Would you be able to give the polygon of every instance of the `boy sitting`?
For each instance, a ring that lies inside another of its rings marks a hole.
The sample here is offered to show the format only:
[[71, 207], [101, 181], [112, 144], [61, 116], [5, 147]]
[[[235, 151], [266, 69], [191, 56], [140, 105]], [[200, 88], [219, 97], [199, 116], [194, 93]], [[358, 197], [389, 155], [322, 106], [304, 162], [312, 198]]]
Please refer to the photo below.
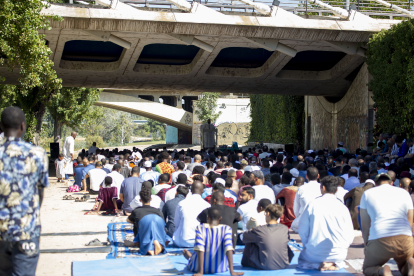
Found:
[[117, 187], [111, 187], [113, 181], [112, 177], [106, 176], [104, 182], [105, 187], [100, 187], [99, 193], [94, 207], [93, 207], [92, 211], [86, 212], [85, 215], [98, 215], [100, 211], [109, 211], [114, 210], [112, 211], [115, 215], [119, 213], [116, 202], [117, 200]]
[[[205, 273], [209, 274], [225, 272], [229, 270], [231, 275], [243, 275], [243, 272], [235, 272], [233, 269], [233, 253], [234, 249], [232, 243], [232, 229], [228, 226], [219, 224], [222, 218], [220, 214], [220, 210], [217, 206], [213, 206], [208, 210], [207, 219], [208, 223], [198, 225], [196, 229], [196, 236], [194, 250], [196, 253], [192, 254], [187, 250], [183, 250], [184, 257], [189, 260], [187, 267], [190, 271], [195, 272], [197, 276]], [[227, 254], [221, 254], [221, 252], [225, 252]], [[204, 255], [208, 252], [208, 256]]]

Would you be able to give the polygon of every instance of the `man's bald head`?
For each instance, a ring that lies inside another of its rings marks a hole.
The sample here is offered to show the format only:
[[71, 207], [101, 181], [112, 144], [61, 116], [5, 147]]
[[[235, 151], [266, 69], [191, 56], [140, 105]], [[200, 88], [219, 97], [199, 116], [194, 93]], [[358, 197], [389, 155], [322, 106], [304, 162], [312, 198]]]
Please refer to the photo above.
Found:
[[396, 180], [396, 173], [394, 171], [390, 170], [386, 173], [391, 177], [391, 179], [394, 183]]
[[409, 187], [411, 183], [411, 179], [407, 178], [402, 178], [400, 181], [399, 186], [404, 189], [408, 191], [409, 191]]
[[200, 195], [202, 194], [204, 189], [204, 185], [199, 181], [195, 181], [192, 185], [191, 190], [192, 194], [200, 194]]
[[26, 118], [24, 112], [18, 107], [11, 106], [4, 109], [1, 115], [1, 126], [4, 132], [11, 131], [16, 131], [20, 130], [20, 131], [24, 132], [26, 125]]
[[348, 176], [351, 177], [358, 177], [358, 171], [355, 169], [350, 169], [348, 172]]

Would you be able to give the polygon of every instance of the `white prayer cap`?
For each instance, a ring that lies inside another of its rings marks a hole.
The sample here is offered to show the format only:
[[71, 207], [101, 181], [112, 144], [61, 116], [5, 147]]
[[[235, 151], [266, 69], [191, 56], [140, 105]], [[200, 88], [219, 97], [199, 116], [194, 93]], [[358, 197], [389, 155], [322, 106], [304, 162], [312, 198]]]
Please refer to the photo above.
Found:
[[144, 163], [144, 167], [147, 168], [153, 167], [152, 166], [152, 162], [150, 161], [145, 161]]
[[309, 151], [308, 149], [308, 152], [309, 154], [313, 152], [314, 151], [310, 149]]
[[290, 174], [291, 173], [294, 178], [295, 176], [295, 178], [299, 176], [299, 171], [295, 168], [294, 168], [290, 170]]
[[244, 169], [245, 173], [246, 171], [249, 172], [253, 172], [253, 168], [250, 166], [246, 166]]
[[364, 184], [371, 183], [374, 185], [375, 185], [375, 184], [374, 180], [370, 179], [369, 179], [367, 180], [366, 180]]
[[343, 146], [343, 142], [338, 142], [338, 145]]
[[223, 185], [224, 186], [225, 186], [225, 182], [226, 183], [224, 179], [219, 177], [218, 179], [217, 177], [214, 183], [219, 183]]

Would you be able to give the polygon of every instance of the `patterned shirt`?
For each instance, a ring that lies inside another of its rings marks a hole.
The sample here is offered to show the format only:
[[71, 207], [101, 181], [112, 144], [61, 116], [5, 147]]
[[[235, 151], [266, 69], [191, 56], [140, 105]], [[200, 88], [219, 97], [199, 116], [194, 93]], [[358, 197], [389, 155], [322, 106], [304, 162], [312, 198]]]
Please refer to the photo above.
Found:
[[[233, 199], [229, 197], [225, 197], [224, 205], [228, 206], [229, 207], [235, 208], [235, 203]], [[211, 195], [210, 195], [205, 198], [204, 198], [208, 203], [212, 203], [210, 202], [211, 200]]]
[[[226, 225], [221, 225], [210, 227], [209, 224], [201, 224], [196, 227], [196, 237], [194, 251], [201, 251], [205, 253], [203, 272], [207, 274], [219, 273], [228, 271], [228, 260], [226, 254], [227, 251], [234, 250], [232, 243], [232, 228]], [[189, 261], [187, 266], [190, 271], [194, 272], [198, 272], [198, 259], [197, 254], [193, 254]]]
[[171, 187], [169, 188], [165, 188], [160, 190], [156, 195], [160, 197], [163, 202], [165, 203], [165, 198], [166, 192], [174, 188], [175, 187]]
[[161, 174], [167, 173], [171, 175], [171, 173], [175, 172], [175, 171], [174, 167], [170, 164], [166, 162], [162, 162], [158, 164], [157, 164], [154, 170], [157, 172], [159, 172]]
[[39, 193], [38, 186], [49, 187], [48, 176], [48, 159], [45, 150], [39, 147], [30, 144], [23, 141], [19, 138], [9, 137], [0, 148], [0, 240], [10, 242], [14, 241], [29, 240], [40, 236], [40, 216]]

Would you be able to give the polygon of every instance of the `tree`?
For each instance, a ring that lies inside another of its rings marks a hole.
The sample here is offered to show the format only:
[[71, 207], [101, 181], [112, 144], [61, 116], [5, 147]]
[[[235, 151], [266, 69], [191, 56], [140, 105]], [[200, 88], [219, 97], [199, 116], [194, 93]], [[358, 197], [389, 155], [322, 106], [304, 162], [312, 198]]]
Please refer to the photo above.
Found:
[[165, 140], [166, 138], [166, 128], [165, 124], [162, 123], [151, 119], [148, 119], [148, 121], [144, 126], [145, 131], [151, 133], [152, 136], [154, 140], [158, 140], [158, 135], [160, 140]]
[[410, 137], [414, 137], [414, 131], [413, 127], [414, 121], [414, 50], [412, 46], [414, 43], [414, 20], [410, 19], [393, 26], [390, 30], [383, 30], [372, 37], [368, 43], [367, 58], [368, 69], [373, 78], [369, 83], [369, 88], [373, 93], [373, 99], [375, 103], [376, 113], [376, 121], [379, 129], [386, 133], [401, 134], [406, 134]]
[[[25, 112], [28, 122], [27, 138], [34, 138], [35, 144], [39, 144], [43, 117], [46, 111], [46, 104], [50, 99], [53, 93], [61, 87], [61, 81], [57, 76], [53, 68], [53, 63], [49, 58], [52, 52], [46, 44], [45, 36], [38, 33], [39, 30], [50, 30], [48, 18], [40, 14], [41, 10], [49, 5], [39, 0], [0, 0], [0, 65], [6, 65], [10, 71], [18, 70], [20, 75], [15, 86], [6, 85], [1, 88], [2, 98], [7, 97], [11, 99], [6, 103], [10, 105], [15, 104], [20, 106]], [[5, 77], [0, 75], [0, 81], [6, 81]], [[53, 20], [61, 20], [57, 15]], [[7, 80], [9, 83], [15, 80]], [[1, 103], [3, 108], [5, 103]]]
[[62, 127], [65, 125], [75, 128], [79, 127], [79, 125], [90, 117], [98, 116], [99, 114], [90, 108], [99, 97], [101, 90], [90, 88], [66, 88], [61, 89], [56, 93], [52, 95], [51, 99], [47, 105], [49, 111], [54, 121], [54, 129], [53, 134], [55, 142], [59, 142], [62, 137]]
[[217, 112], [216, 113], [217, 103], [217, 99], [219, 98], [220, 94], [221, 93], [204, 92], [206, 93], [203, 93], [201, 98], [197, 102], [197, 106], [195, 110], [195, 113], [200, 121], [204, 123], [206, 123], [209, 119], [213, 122], [215, 122], [221, 114], [222, 113], [221, 111]]

